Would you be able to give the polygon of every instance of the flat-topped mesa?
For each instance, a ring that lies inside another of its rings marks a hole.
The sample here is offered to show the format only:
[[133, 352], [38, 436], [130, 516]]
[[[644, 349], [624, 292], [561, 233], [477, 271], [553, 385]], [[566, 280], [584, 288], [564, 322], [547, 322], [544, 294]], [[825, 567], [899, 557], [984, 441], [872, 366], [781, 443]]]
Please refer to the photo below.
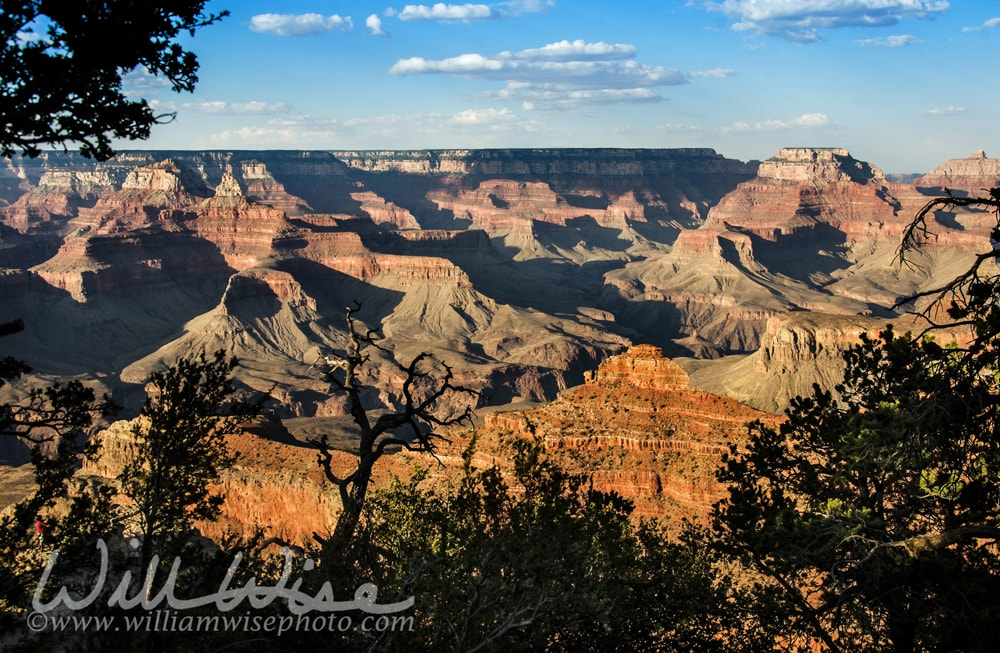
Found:
[[606, 148], [551, 148], [544, 149], [417, 150], [401, 151], [333, 151], [333, 155], [349, 167], [370, 172], [401, 172], [410, 174], [469, 175], [484, 177], [498, 176], [531, 177], [570, 174], [576, 176], [637, 176], [687, 170], [711, 174], [752, 175], [757, 162], [746, 163], [726, 158], [710, 148], [638, 149]]
[[640, 388], [659, 390], [668, 390], [673, 388], [691, 386], [688, 374], [672, 360], [663, 356], [661, 348], [650, 345], [639, 345], [630, 348], [622, 354], [611, 357], [599, 366], [596, 372], [585, 373], [586, 382], [606, 386], [618, 383], [624, 383]]
[[130, 172], [122, 184], [122, 190], [159, 191], [170, 193], [175, 193], [182, 190], [182, 186], [179, 167], [172, 159], [167, 159], [161, 162], [148, 166], [136, 169]]
[[51, 193], [59, 193], [82, 196], [95, 195], [114, 190], [114, 182], [107, 171], [67, 170], [49, 170], [44, 172], [38, 183], [37, 187], [31, 194], [35, 195]]
[[101, 199], [98, 203], [107, 206], [124, 206], [169, 207], [186, 206], [194, 203], [210, 193], [198, 173], [182, 166], [172, 159], [168, 158], [154, 164], [134, 169], [129, 172], [122, 183], [120, 191]]
[[988, 158], [984, 150], [978, 150], [965, 158], [953, 159], [946, 161], [915, 181], [915, 185], [920, 188], [929, 188], [940, 189], [947, 188], [964, 190], [974, 194], [986, 193], [989, 189], [1000, 186], [1000, 158]]
[[884, 183], [885, 179], [882, 171], [874, 165], [854, 159], [845, 148], [783, 148], [771, 158], [761, 163], [757, 172], [757, 177], [799, 183], [813, 181], [835, 182], [842, 181], [853, 181], [857, 183], [866, 183], [873, 181]]
[[904, 223], [898, 216], [914, 214], [924, 199], [911, 188], [908, 193], [903, 186], [891, 186], [880, 169], [866, 162], [856, 160], [843, 148], [785, 148], [759, 166], [755, 180], [741, 183], [710, 209], [704, 226], [719, 230], [730, 230], [748, 233], [767, 241], [778, 242], [789, 237], [824, 242], [832, 246], [843, 243], [844, 236], [849, 245], [875, 238], [898, 235]]

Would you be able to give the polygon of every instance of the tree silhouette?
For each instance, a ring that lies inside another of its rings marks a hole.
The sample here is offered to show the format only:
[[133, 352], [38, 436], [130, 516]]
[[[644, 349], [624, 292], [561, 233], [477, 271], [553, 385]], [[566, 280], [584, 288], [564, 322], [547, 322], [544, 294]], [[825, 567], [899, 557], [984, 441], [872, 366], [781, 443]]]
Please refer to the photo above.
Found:
[[152, 125], [168, 119], [170, 115], [157, 115], [146, 99], [131, 99], [123, 89], [123, 77], [130, 72], [164, 77], [174, 92], [192, 91], [197, 81], [197, 56], [183, 48], [175, 39], [185, 31], [193, 36], [196, 31], [221, 19], [229, 13], [204, 14], [205, 0], [175, 0], [152, 2], [129, 0], [75, 0], [71, 3], [46, 0], [4, 0], [0, 17], [0, 32], [5, 40], [0, 52], [0, 112], [5, 126], [0, 136], [0, 154], [8, 158], [18, 152], [35, 157], [43, 146], [78, 144], [82, 155], [102, 160], [113, 157], [112, 138], [148, 139]]
[[[897, 336], [889, 327], [876, 339], [865, 337], [845, 354], [847, 366], [838, 401], [817, 386], [812, 396], [795, 398], [779, 430], [753, 423], [746, 450], [733, 447], [717, 476], [728, 485], [729, 497], [713, 507], [714, 544], [735, 555], [768, 580], [776, 617], [789, 644], [822, 642], [830, 651], [992, 651], [1000, 634], [1000, 305], [1000, 277], [994, 264], [1000, 253], [993, 247], [976, 255], [966, 271], [939, 287], [904, 300], [932, 299], [920, 313], [929, 323], [926, 337]], [[1000, 188], [985, 196], [965, 197], [952, 194], [929, 201], [906, 229], [899, 254], [901, 259], [934, 236], [927, 222], [936, 210], [957, 207], [988, 208], [998, 217], [990, 239], [1000, 242]], [[940, 345], [928, 335], [943, 327], [968, 330], [963, 344]]]
[[359, 430], [358, 461], [355, 470], [342, 478], [332, 470], [332, 457], [326, 438], [316, 444], [320, 449], [319, 462], [328, 480], [338, 487], [343, 509], [337, 521], [332, 538], [334, 542], [343, 542], [350, 538], [356, 528], [372, 477], [374, 466], [391, 446], [433, 454], [435, 450], [435, 440], [441, 437], [437, 429], [465, 423], [471, 424], [472, 406], [455, 416], [440, 416], [438, 402], [452, 393], [467, 394], [471, 397], [478, 397], [478, 392], [455, 384], [452, 369], [428, 353], [421, 353], [407, 365], [394, 363], [404, 377], [398, 409], [381, 414], [373, 421], [364, 406], [362, 394], [366, 387], [359, 379], [360, 370], [369, 360], [368, 348], [388, 352], [377, 343], [381, 338], [376, 330], [360, 333], [354, 317], [362, 305], [347, 307], [346, 320], [350, 345], [346, 351], [325, 356], [323, 378], [329, 382], [333, 391], [346, 394], [351, 417]]
[[[32, 384], [23, 384], [24, 399], [0, 404], [0, 437], [17, 439], [30, 445], [36, 489], [30, 496], [19, 502], [0, 519], [0, 600], [7, 603], [19, 601], [27, 584], [34, 579], [25, 560], [37, 547], [37, 543], [27, 536], [35, 516], [46, 511], [67, 495], [67, 484], [78, 468], [80, 454], [92, 455], [96, 452], [86, 441], [97, 418], [114, 412], [118, 407], [106, 396], [98, 399], [94, 391], [77, 380], [40, 387]], [[27, 365], [10, 357], [0, 360], [0, 388], [19, 380], [32, 369]], [[57, 537], [77, 527], [62, 528], [58, 518], [46, 514], [46, 530], [51, 541], [53, 534]], [[81, 512], [75, 511], [65, 520], [67, 524], [79, 516]]]
[[219, 349], [210, 361], [203, 351], [198, 357], [182, 358], [165, 371], [153, 373], [149, 379], [147, 397], [139, 416], [133, 423], [125, 462], [119, 477], [123, 493], [134, 502], [142, 536], [141, 563], [147, 564], [156, 550], [170, 544], [171, 540], [186, 536], [194, 520], [217, 518], [224, 497], [211, 494], [209, 485], [236, 460], [226, 449], [225, 436], [238, 430], [239, 424], [259, 414], [262, 400], [250, 403], [234, 399], [237, 392], [230, 375], [239, 362]]

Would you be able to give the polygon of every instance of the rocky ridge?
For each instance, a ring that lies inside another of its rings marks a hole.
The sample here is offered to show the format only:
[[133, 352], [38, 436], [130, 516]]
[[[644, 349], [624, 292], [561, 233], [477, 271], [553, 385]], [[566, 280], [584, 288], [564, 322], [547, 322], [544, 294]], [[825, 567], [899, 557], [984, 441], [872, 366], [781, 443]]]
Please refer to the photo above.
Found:
[[[673, 355], [713, 358], [755, 352], [769, 336], [769, 323], [792, 311], [840, 315], [847, 325], [860, 318], [899, 316], [896, 301], [960, 270], [970, 254], [988, 243], [989, 216], [971, 211], [935, 216], [936, 238], [915, 255], [922, 270], [895, 267], [895, 247], [903, 226], [927, 198], [925, 186], [890, 183], [878, 168], [836, 148], [785, 148], [763, 163], [732, 161], [710, 150], [517, 150], [376, 152], [129, 152], [102, 164], [58, 153], [0, 165], [0, 291], [5, 297], [0, 316], [24, 317], [29, 329], [4, 341], [43, 372], [100, 376], [111, 388], [132, 385], [151, 369], [197, 347], [237, 348], [246, 365], [241, 381], [254, 388], [277, 386], [293, 415], [330, 414], [338, 409], [308, 376], [318, 352], [344, 344], [343, 308], [360, 300], [365, 327], [380, 326], [397, 361], [434, 349], [493, 404], [518, 399], [543, 400], [583, 381], [583, 372], [631, 343], [646, 342]], [[979, 183], [988, 178], [996, 160], [981, 154], [943, 166], [952, 182]]]
[[757, 418], [774, 426], [778, 418], [755, 410], [726, 397], [712, 394], [691, 386], [687, 374], [656, 347], [636, 346], [603, 362], [585, 384], [564, 393], [554, 401], [538, 408], [488, 413], [477, 439], [480, 454], [496, 454], [507, 437], [536, 438], [543, 442], [546, 452], [566, 471], [583, 475], [594, 489], [617, 492], [635, 503], [636, 515], [663, 519], [669, 528], [678, 529], [683, 518], [706, 521], [711, 505], [725, 493], [713, 474], [731, 443], [740, 444], [746, 440], [746, 425]]
[[[933, 215], [934, 236], [914, 255], [917, 268], [894, 265], [900, 231], [944, 178], [954, 188], [977, 193], [999, 164], [982, 153], [948, 163], [912, 184], [892, 183], [876, 167], [835, 148], [788, 148], [765, 162], [736, 163], [708, 150], [562, 150], [375, 153], [133, 152], [101, 165], [59, 154], [0, 165], [0, 321], [22, 316], [28, 327], [0, 344], [44, 373], [88, 377], [115, 391], [127, 410], [136, 410], [135, 392], [148, 372], [196, 349], [227, 348], [241, 358], [240, 383], [274, 392], [285, 418], [338, 419], [345, 409], [310, 369], [320, 352], [345, 346], [344, 307], [362, 302], [362, 328], [381, 327], [388, 346], [365, 375], [371, 407], [399, 403], [401, 379], [387, 361], [404, 361], [430, 350], [451, 365], [458, 382], [482, 391], [481, 406], [527, 400], [552, 402], [529, 410], [486, 411], [475, 464], [507, 461], [509, 438], [539, 436], [560, 464], [634, 500], [640, 515], [701, 518], [721, 492], [711, 473], [729, 442], [740, 442], [750, 419], [776, 420], [729, 397], [775, 413], [817, 381], [829, 388], [839, 379], [842, 349], [914, 307], [894, 302], [962, 271], [971, 253], [989, 246], [990, 214], [962, 211]], [[297, 528], [323, 531], [336, 509], [330, 502], [302, 514], [296, 506], [324, 493], [309, 450], [291, 442], [254, 436], [232, 441], [248, 465], [225, 479], [234, 523], [264, 523], [269, 515], [291, 514], [293, 526], [276, 526], [293, 539]], [[415, 462], [400, 452], [384, 468], [404, 472]], [[460, 461], [464, 435], [441, 458], [454, 466]], [[350, 468], [351, 456], [342, 451], [337, 464]]]

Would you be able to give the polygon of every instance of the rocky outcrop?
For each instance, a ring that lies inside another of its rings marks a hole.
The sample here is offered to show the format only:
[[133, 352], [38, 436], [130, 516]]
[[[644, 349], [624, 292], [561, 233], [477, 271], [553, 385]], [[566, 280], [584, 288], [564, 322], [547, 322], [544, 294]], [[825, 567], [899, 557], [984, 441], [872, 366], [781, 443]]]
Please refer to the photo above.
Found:
[[716, 356], [754, 352], [767, 337], [768, 321], [790, 311], [852, 315], [899, 314], [886, 306], [960, 270], [964, 256], [988, 244], [990, 215], [968, 211], [936, 215], [931, 224], [937, 234], [920, 253], [920, 269], [893, 269], [897, 235], [926, 197], [914, 187], [887, 181], [878, 169], [837, 149], [789, 148], [762, 163], [732, 161], [711, 150], [626, 150], [602, 149], [374, 152], [126, 152], [106, 163], [55, 154], [0, 164], [0, 252], [6, 313], [42, 325], [6, 342], [26, 357], [127, 384], [193, 346], [237, 346], [250, 368], [246, 383], [277, 387], [303, 415], [337, 410], [310, 385], [302, 359], [344, 340], [344, 307], [362, 303], [365, 327], [381, 327], [396, 360], [407, 362], [426, 349], [447, 352], [457, 374], [495, 401], [550, 398], [583, 380], [583, 371], [639, 340], [672, 355]]
[[757, 171], [757, 178], [796, 183], [811, 182], [832, 182], [851, 181], [862, 184], [885, 179], [880, 169], [866, 162], [855, 160], [845, 148], [783, 148], [777, 154], [760, 164]]
[[675, 363], [664, 357], [660, 348], [649, 345], [642, 345], [630, 348], [626, 352], [612, 357], [600, 365], [596, 372], [584, 376], [588, 383], [604, 385], [623, 383], [646, 389], [664, 390], [690, 385], [690, 380], [686, 372]]
[[[795, 396], [812, 396], [814, 383], [828, 391], [835, 392], [835, 387], [842, 382], [845, 368], [844, 354], [850, 347], [860, 344], [862, 334], [874, 339], [891, 323], [896, 333], [918, 332], [926, 326], [909, 317], [890, 320], [864, 317], [801, 312], [795, 312], [769, 318], [758, 350], [751, 355], [741, 358], [722, 359], [698, 366], [691, 374], [694, 383], [700, 387], [738, 399], [758, 409], [774, 413], [783, 411]], [[943, 332], [938, 334], [940, 341], [947, 342], [962, 335], [957, 333]]]
[[744, 442], [747, 423], [757, 418], [776, 425], [776, 417], [758, 412], [731, 399], [707, 393], [691, 386], [686, 373], [674, 362], [662, 356], [658, 348], [646, 345], [635, 347], [602, 363], [584, 385], [566, 392], [550, 404], [521, 411], [505, 411], [486, 414], [477, 439], [480, 455], [502, 450], [505, 437], [540, 438], [548, 455], [569, 472], [582, 474], [595, 489], [617, 492], [635, 503], [637, 516], [661, 518], [674, 529], [686, 518], [704, 523], [713, 502], [723, 497], [724, 491], [713, 474], [730, 444]]
[[710, 211], [705, 227], [745, 232], [767, 241], [784, 242], [790, 237], [819, 239], [846, 242], [849, 238], [854, 241], [875, 236], [875, 225], [897, 222], [896, 215], [901, 207], [899, 200], [892, 196], [883, 173], [875, 166], [856, 160], [844, 149], [822, 148], [785, 148], [760, 165], [756, 179], [741, 184]]
[[[205, 536], [219, 539], [227, 533], [249, 538], [259, 529], [264, 529], [265, 537], [276, 537], [288, 543], [303, 546], [312, 542], [312, 533], [323, 535], [330, 533], [340, 509], [339, 497], [330, 484], [326, 483], [316, 461], [316, 449], [298, 442], [286, 436], [279, 440], [263, 437], [250, 431], [227, 435], [226, 447], [237, 459], [233, 466], [223, 471], [218, 481], [209, 488], [211, 493], [225, 495], [218, 521], [195, 523]], [[128, 457], [130, 443], [133, 439], [131, 421], [118, 421], [99, 434], [100, 456], [97, 460], [86, 460], [81, 472], [113, 485]], [[333, 451], [336, 464], [346, 466], [351, 456], [341, 451]], [[129, 500], [120, 493], [115, 500], [126, 506]]]
[[920, 188], [940, 192], [947, 188], [972, 194], [980, 194], [1000, 185], [1000, 159], [988, 157], [984, 150], [978, 150], [967, 157], [948, 160], [917, 179], [914, 184]]

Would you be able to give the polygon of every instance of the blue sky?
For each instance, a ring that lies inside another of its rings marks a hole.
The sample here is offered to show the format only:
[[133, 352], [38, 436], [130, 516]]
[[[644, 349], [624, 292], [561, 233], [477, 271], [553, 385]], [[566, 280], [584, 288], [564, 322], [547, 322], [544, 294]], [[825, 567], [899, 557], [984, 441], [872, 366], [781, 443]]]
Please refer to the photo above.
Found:
[[318, 0], [210, 0], [209, 11], [229, 10], [232, 15], [183, 42], [200, 56], [200, 80], [195, 94], [176, 94], [133, 73], [126, 88], [151, 100], [159, 110], [178, 112], [175, 122], [156, 127], [149, 142], [123, 145], [143, 149], [423, 149], [521, 147], [710, 147], [733, 159], [765, 159], [787, 146], [843, 147], [888, 172], [924, 172], [941, 162], [984, 148], [989, 156], [1000, 156], [996, 119], [1000, 110], [997, 76], [1000, 0], [788, 0], [660, 1], [518, 0], [490, 3], [383, 4]]

